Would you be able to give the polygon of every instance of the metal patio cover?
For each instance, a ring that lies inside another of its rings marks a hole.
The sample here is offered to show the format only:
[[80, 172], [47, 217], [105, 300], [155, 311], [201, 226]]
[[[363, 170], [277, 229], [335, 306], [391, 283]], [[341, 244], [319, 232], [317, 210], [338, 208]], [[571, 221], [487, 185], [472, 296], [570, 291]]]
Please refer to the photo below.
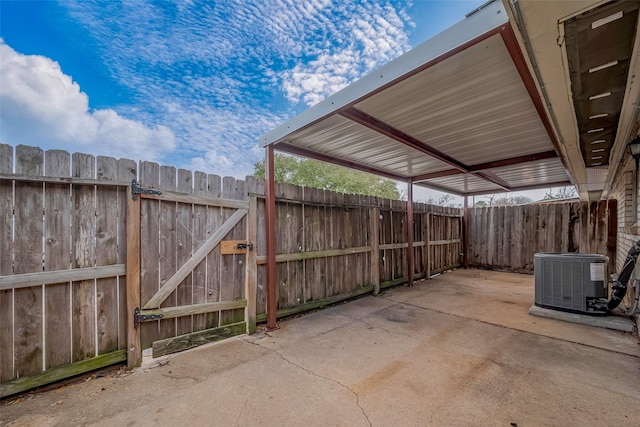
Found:
[[345, 166], [390, 178], [460, 195], [473, 195], [570, 185], [572, 181], [508, 15], [501, 1], [494, 1], [469, 16], [464, 20], [312, 107], [261, 137], [261, 146], [273, 145], [276, 150]]

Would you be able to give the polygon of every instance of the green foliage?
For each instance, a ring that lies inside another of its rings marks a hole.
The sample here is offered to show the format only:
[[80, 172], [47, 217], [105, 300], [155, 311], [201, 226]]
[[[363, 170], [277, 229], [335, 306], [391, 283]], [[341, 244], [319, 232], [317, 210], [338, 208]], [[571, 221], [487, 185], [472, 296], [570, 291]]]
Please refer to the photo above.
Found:
[[[399, 199], [399, 194], [395, 182], [370, 174], [310, 159], [300, 158], [282, 154], [275, 154], [275, 181], [345, 193], [369, 195], [392, 199]], [[264, 160], [254, 165], [254, 175], [259, 178], [265, 179], [265, 168]]]

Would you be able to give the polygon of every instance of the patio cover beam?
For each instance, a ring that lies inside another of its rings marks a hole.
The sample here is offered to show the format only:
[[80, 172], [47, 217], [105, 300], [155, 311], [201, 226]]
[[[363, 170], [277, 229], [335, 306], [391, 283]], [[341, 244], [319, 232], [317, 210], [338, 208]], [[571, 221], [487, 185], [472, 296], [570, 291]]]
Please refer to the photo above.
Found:
[[[552, 150], [543, 152], [527, 155], [510, 158], [501, 160], [488, 162], [469, 166], [468, 169], [472, 172], [477, 172], [489, 169], [520, 164], [540, 160], [558, 157], [555, 150]], [[464, 173], [457, 169], [449, 169], [445, 170], [421, 175], [413, 177], [415, 182], [425, 181], [431, 179], [455, 175]]]
[[[551, 182], [517, 187], [513, 187], [511, 191], [522, 191], [540, 189], [544, 188], [561, 187], [570, 186], [574, 184], [567, 180], [565, 181]], [[479, 191], [466, 193], [465, 195], [470, 196], [476, 196], [481, 195], [494, 194], [504, 192], [501, 190], [492, 190], [488, 191]]]
[[300, 147], [284, 142], [273, 144], [280, 151], [299, 156], [309, 158], [326, 162], [372, 174], [403, 182], [407, 181], [406, 177], [381, 170], [376, 168], [370, 167], [339, 158]]
[[413, 281], [414, 263], [413, 256], [414, 252], [413, 243], [414, 232], [413, 209], [413, 181], [410, 177], [408, 181], [407, 208], [407, 263], [408, 279], [407, 286], [413, 286]]
[[[468, 166], [452, 157], [407, 134], [388, 124], [354, 107], [350, 107], [340, 111], [340, 115], [350, 120], [360, 124], [372, 130], [395, 140], [407, 146], [430, 156], [448, 164], [463, 173], [473, 173]], [[497, 178], [479, 172], [474, 174], [481, 178], [494, 184], [506, 191], [510, 191], [510, 187], [503, 181]]]

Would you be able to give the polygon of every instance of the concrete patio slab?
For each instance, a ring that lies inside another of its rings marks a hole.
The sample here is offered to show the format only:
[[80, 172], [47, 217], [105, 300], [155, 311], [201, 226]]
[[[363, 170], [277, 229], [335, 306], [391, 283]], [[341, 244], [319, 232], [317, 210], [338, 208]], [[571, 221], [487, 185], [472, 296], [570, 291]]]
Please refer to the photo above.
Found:
[[533, 298], [533, 276], [462, 269], [410, 287], [393, 288], [376, 297], [370, 296], [282, 322], [279, 330], [240, 337], [171, 356], [154, 369], [140, 369], [126, 376], [92, 377], [42, 393], [32, 393], [0, 402], [0, 426], [124, 425], [129, 426], [186, 425], [235, 426], [259, 425], [270, 426], [470, 426], [598, 426], [640, 426], [640, 353], [635, 335], [527, 315]]

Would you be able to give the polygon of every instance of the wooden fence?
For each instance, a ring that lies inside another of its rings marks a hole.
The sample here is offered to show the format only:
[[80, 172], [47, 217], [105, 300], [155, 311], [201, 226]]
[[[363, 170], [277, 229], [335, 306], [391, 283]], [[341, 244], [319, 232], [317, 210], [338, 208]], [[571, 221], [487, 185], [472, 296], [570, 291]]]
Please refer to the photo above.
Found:
[[126, 187], [120, 185], [136, 176], [135, 162], [80, 154], [73, 154], [58, 150], [44, 152], [37, 148], [22, 146], [16, 148], [14, 174], [12, 146], [0, 145], [0, 322], [0, 384], [22, 379], [17, 388], [0, 388], [0, 396], [126, 359], [125, 249], [126, 233], [125, 225]]
[[604, 254], [609, 257], [609, 273], [616, 270], [617, 200], [594, 202], [556, 203], [469, 209], [469, 243], [467, 247], [468, 266], [501, 269], [529, 273], [533, 273], [533, 255], [539, 252], [571, 252]]
[[[376, 282], [383, 288], [407, 282], [406, 202], [369, 196], [345, 194], [286, 184], [276, 184], [277, 245], [278, 318], [374, 291]], [[414, 203], [414, 278], [418, 279], [461, 265], [462, 246], [461, 239], [461, 213], [460, 209]], [[258, 197], [258, 229], [257, 254], [258, 270], [257, 311], [259, 320], [266, 320], [266, 240], [264, 222], [264, 183], [249, 176], [246, 181], [251, 194]]]
[[[0, 143], [0, 375], [0, 397], [131, 358], [131, 347], [139, 357], [141, 345], [167, 352], [250, 330], [256, 319], [263, 320], [266, 312], [264, 183], [250, 176], [244, 181], [144, 162], [88, 155], [20, 146], [14, 148]], [[277, 184], [276, 189], [278, 316], [284, 316], [357, 296], [406, 281], [406, 202]], [[414, 203], [414, 278], [419, 278], [461, 265], [461, 211]], [[142, 187], [162, 190], [162, 196], [142, 195], [133, 202], [131, 180], [140, 179]], [[235, 251], [236, 242], [253, 243], [254, 251]], [[134, 316], [133, 307], [140, 307], [142, 316]], [[210, 252], [201, 251], [208, 244]]]

